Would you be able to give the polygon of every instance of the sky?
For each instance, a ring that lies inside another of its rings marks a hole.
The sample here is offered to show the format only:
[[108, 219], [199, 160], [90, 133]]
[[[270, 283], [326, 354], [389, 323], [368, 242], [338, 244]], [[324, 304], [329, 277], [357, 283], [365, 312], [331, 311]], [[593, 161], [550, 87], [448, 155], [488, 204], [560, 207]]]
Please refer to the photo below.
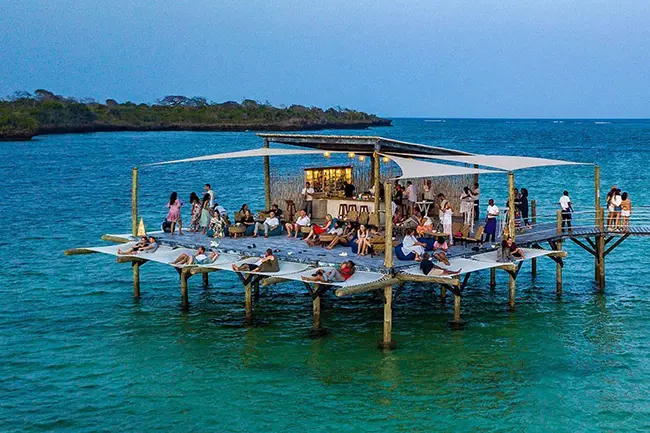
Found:
[[0, 5], [0, 95], [43, 88], [62, 95], [150, 103], [165, 95], [203, 96], [213, 101], [252, 99], [277, 105], [297, 104], [327, 108], [340, 106], [390, 117], [629, 118], [650, 118], [650, 0], [571, 1], [567, 0], [448, 0], [357, 1], [229, 0], [129, 0], [1, 0]]

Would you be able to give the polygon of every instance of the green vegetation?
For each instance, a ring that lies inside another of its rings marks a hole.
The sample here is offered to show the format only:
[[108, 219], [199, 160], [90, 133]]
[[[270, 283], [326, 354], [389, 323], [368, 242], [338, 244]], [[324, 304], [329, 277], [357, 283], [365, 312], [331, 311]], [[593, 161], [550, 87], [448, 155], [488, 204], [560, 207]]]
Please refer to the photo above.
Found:
[[167, 130], [212, 131], [274, 130], [287, 131], [326, 129], [354, 129], [375, 126], [389, 126], [391, 121], [361, 112], [340, 108], [323, 110], [319, 108], [296, 105], [281, 108], [247, 99], [241, 102], [209, 103], [204, 97], [166, 96], [152, 104], [119, 103], [111, 98], [102, 104], [92, 99], [76, 99], [61, 96], [39, 88], [33, 95], [27, 92], [17, 92], [0, 100], [0, 140], [28, 140], [37, 134], [106, 131], [144, 131]]

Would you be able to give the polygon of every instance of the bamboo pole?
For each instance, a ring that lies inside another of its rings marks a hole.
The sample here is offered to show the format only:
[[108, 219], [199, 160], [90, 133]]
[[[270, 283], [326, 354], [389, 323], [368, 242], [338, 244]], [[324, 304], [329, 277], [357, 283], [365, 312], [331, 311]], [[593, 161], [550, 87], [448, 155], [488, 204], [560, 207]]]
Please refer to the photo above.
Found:
[[384, 311], [383, 332], [383, 336], [382, 340], [378, 344], [379, 349], [395, 349], [397, 345], [396, 342], [392, 341], [392, 303], [393, 299], [392, 290], [392, 285], [388, 285], [384, 287]]
[[[264, 185], [265, 197], [266, 209], [270, 209], [272, 205], [271, 200], [270, 172], [270, 156], [264, 156]], [[263, 148], [269, 148], [269, 141], [265, 137]]]
[[385, 236], [384, 267], [389, 268], [393, 268], [393, 257], [392, 232], [393, 228], [392, 217], [392, 183], [387, 182], [384, 189], [385, 195]]
[[376, 145], [372, 160], [373, 162], [372, 172], [374, 191], [375, 191], [374, 198], [374, 208], [376, 213], [379, 219], [380, 199], [380, 187], [381, 183], [380, 168], [380, 162], [379, 145]]
[[[531, 211], [532, 223], [533, 227], [535, 227], [537, 222], [536, 209], [536, 200], [531, 200]], [[531, 274], [532, 278], [535, 278], [537, 274], [537, 260], [538, 259], [534, 258], [531, 261]]]
[[515, 227], [514, 223], [515, 209], [515, 202], [514, 187], [515, 183], [514, 178], [514, 174], [511, 170], [508, 173], [508, 228], [508, 234], [514, 241], [515, 237]]
[[138, 262], [132, 262], [133, 278], [133, 291], [134, 297], [140, 297], [140, 263]]
[[138, 222], [138, 168], [134, 167], [132, 170], [132, 232], [132, 236], [137, 236]]
[[[558, 295], [562, 295], [563, 288], [562, 275], [562, 267], [559, 262], [556, 262], [556, 294]], [[562, 248], [562, 241], [560, 240], [556, 242], [556, 250], [561, 252]]]

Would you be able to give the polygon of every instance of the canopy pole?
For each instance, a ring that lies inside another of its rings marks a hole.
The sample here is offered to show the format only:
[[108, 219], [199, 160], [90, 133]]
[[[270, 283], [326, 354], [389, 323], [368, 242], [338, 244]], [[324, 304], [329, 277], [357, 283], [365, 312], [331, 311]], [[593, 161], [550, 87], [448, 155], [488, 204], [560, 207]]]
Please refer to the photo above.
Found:
[[374, 196], [374, 208], [379, 220], [380, 196], [380, 181], [381, 183], [380, 174], [380, 157], [379, 153], [380, 149], [380, 145], [377, 143], [375, 146], [375, 150], [373, 154], [373, 165], [372, 169], [373, 185], [375, 193]]
[[132, 231], [132, 236], [137, 236], [138, 222], [138, 168], [134, 167], [132, 170]]
[[508, 227], [508, 234], [514, 241], [515, 237], [515, 198], [514, 191], [515, 185], [514, 174], [511, 170], [508, 174], [509, 200], [508, 203], [509, 204], [508, 209], [509, 222]]
[[[266, 210], [270, 209], [272, 205], [271, 200], [270, 172], [270, 156], [264, 156], [264, 186], [265, 196]], [[269, 140], [265, 137], [263, 148], [269, 148]]]
[[600, 206], [600, 169], [599, 165], [595, 165], [594, 170], [594, 181], [595, 203], [595, 209], [597, 215]]
[[384, 267], [389, 268], [393, 268], [393, 246], [392, 239], [393, 235], [392, 210], [392, 185], [390, 182], [386, 182], [384, 187], [385, 199], [385, 236]]
[[[556, 294], [561, 297], [563, 289], [562, 274], [562, 268], [561, 261], [558, 260], [556, 263]], [[556, 250], [561, 252], [562, 248], [562, 240], [558, 240], [556, 243]]]
[[[537, 221], [536, 210], [536, 200], [531, 200], [531, 209], [532, 225], [534, 229], [536, 226]], [[531, 259], [531, 278], [535, 278], [537, 274], [537, 260], [538, 259], [535, 258]]]

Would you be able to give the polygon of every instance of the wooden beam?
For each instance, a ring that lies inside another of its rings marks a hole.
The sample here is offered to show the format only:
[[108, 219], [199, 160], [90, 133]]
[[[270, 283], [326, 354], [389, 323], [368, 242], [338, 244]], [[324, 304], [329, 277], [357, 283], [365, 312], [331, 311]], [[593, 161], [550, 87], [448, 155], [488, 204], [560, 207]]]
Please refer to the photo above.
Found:
[[589, 244], [592, 248], [595, 253], [596, 251], [596, 244], [591, 238], [587, 237], [585, 239]]
[[251, 324], [253, 319], [252, 302], [252, 284], [249, 282], [244, 286], [245, 290], [245, 316], [247, 324]]
[[130, 241], [130, 239], [126, 237], [105, 234], [103, 235], [102, 235], [101, 239], [105, 241], [117, 243], [125, 243]]
[[137, 236], [138, 222], [138, 168], [134, 167], [132, 170], [132, 221], [132, 236]]
[[609, 244], [615, 237], [616, 236], [608, 236], [605, 240], [605, 245]]
[[563, 230], [562, 223], [562, 211], [559, 209], [558, 209], [556, 214], [556, 218], [557, 234], [562, 234]]
[[399, 281], [416, 282], [422, 282], [436, 284], [457, 285], [456, 283], [459, 277], [455, 276], [445, 277], [436, 277], [432, 276], [418, 275], [404, 274], [400, 273], [395, 276]]
[[449, 322], [449, 325], [452, 330], [463, 330], [465, 323], [461, 319], [461, 302], [462, 298], [460, 294], [454, 293], [454, 305], [453, 320]]
[[461, 290], [465, 288], [468, 282], [469, 278], [471, 274], [471, 272], [467, 272], [469, 273], [466, 273], [462, 282], [460, 285]]
[[496, 286], [496, 269], [494, 268], [490, 268], [490, 282], [489, 284], [490, 288], [494, 289]]
[[345, 288], [346, 287], [340, 288], [335, 291], [335, 295], [338, 297], [343, 297], [381, 289], [387, 285], [391, 285], [398, 284], [402, 282], [400, 279], [394, 278], [388, 278], [376, 282], [363, 285], [354, 286]]
[[83, 248], [71, 248], [73, 249], [68, 249], [64, 251], [64, 255], [69, 256], [75, 255], [79, 255], [92, 254], [97, 253], [96, 251], [90, 250]]
[[604, 256], [606, 256], [618, 246], [631, 235], [630, 234], [628, 231], [626, 234], [621, 237], [604, 252]]
[[604, 290], [605, 284], [605, 240], [604, 236], [600, 235], [595, 237], [596, 245], [595, 270], [595, 278], [598, 285], [600, 291]]
[[385, 240], [384, 263], [384, 267], [391, 269], [393, 266], [393, 246], [392, 241], [393, 233], [392, 210], [392, 184], [388, 181], [385, 185]]
[[120, 264], [125, 263], [139, 263], [140, 265], [144, 265], [148, 261], [141, 258], [130, 256], [117, 256], [116, 258], [116, 262]]
[[595, 256], [596, 254], [595, 250], [594, 250], [590, 248], [586, 245], [580, 241], [576, 238], [570, 237], [569, 239], [591, 254]]
[[189, 270], [192, 275], [202, 274], [206, 274], [220, 271], [220, 269], [203, 267], [204, 266], [191, 266], [193, 267], [189, 267]]
[[293, 281], [295, 280], [291, 280], [280, 277], [267, 277], [269, 278], [264, 278], [261, 282], [261, 286], [267, 287], [285, 282]]

